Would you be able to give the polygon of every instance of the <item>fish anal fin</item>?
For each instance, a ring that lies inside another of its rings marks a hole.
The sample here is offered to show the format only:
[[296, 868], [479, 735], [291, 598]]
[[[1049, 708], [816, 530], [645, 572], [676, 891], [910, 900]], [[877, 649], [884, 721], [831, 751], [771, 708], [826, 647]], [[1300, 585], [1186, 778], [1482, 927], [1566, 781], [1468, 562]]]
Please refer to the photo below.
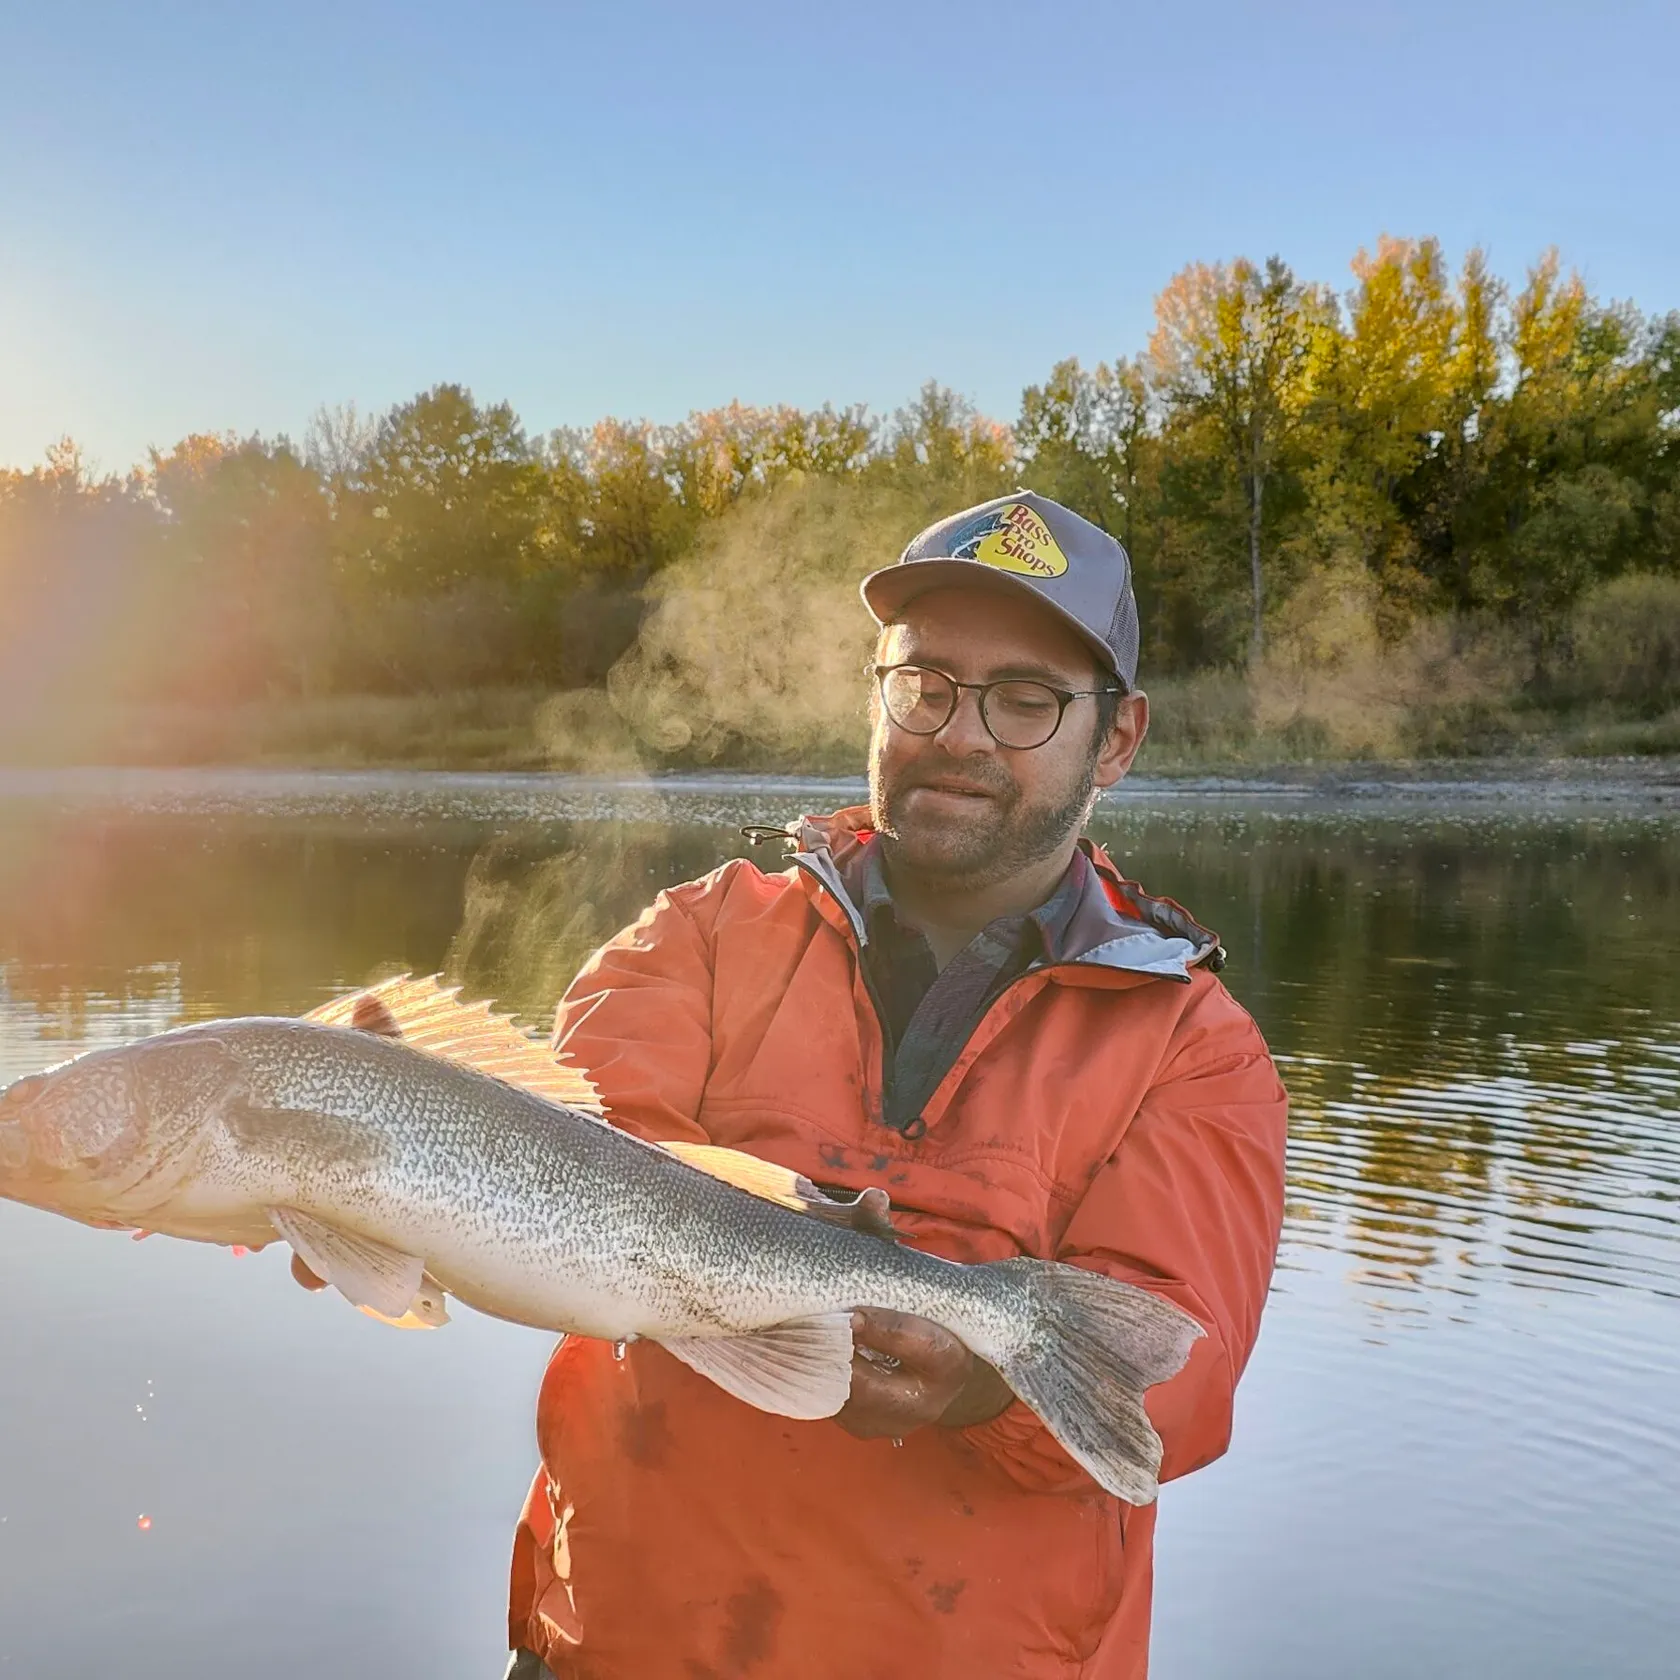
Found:
[[853, 1346], [850, 1313], [834, 1313], [794, 1321], [731, 1338], [661, 1338], [661, 1345], [675, 1357], [740, 1400], [763, 1411], [792, 1418], [811, 1420], [833, 1416], [846, 1403], [851, 1387]]
[[361, 1306], [360, 1312], [398, 1329], [436, 1329], [449, 1322], [446, 1291], [429, 1273], [425, 1273], [407, 1311], [399, 1317], [392, 1317], [369, 1306]]
[[271, 1223], [315, 1275], [339, 1290], [351, 1303], [393, 1321], [408, 1314], [424, 1278], [423, 1260], [291, 1208], [269, 1207], [265, 1211]]
[[508, 1016], [494, 1013], [486, 1003], [461, 1003], [458, 988], [444, 987], [436, 976], [420, 978], [404, 975], [358, 992], [338, 996], [302, 1017], [320, 1025], [356, 1028], [390, 1038], [489, 1075], [570, 1108], [600, 1114], [602, 1105], [593, 1085], [581, 1071], [561, 1064], [552, 1050], [530, 1037]]
[[890, 1218], [890, 1201], [885, 1191], [872, 1186], [850, 1201], [830, 1196], [802, 1174], [736, 1150], [717, 1145], [671, 1142], [660, 1146], [690, 1166], [739, 1189], [820, 1220], [895, 1241], [899, 1238]]

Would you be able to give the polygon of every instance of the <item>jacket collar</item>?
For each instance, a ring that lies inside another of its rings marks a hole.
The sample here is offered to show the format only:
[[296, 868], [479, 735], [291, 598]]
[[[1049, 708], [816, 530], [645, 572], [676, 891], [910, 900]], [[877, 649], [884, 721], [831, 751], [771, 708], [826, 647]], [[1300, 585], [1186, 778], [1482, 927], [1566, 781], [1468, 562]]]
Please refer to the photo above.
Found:
[[[1173, 900], [1151, 896], [1123, 877], [1103, 849], [1083, 837], [1079, 843], [1091, 865], [1080, 900], [1058, 943], [1036, 967], [1070, 964], [1188, 980], [1191, 967], [1202, 963], [1217, 972], [1226, 955], [1216, 935], [1200, 924]], [[825, 816], [803, 816], [785, 827], [793, 864], [817, 882], [841, 908], [861, 948], [868, 943], [866, 920], [847, 888], [843, 870], [873, 835], [868, 807], [857, 806]]]

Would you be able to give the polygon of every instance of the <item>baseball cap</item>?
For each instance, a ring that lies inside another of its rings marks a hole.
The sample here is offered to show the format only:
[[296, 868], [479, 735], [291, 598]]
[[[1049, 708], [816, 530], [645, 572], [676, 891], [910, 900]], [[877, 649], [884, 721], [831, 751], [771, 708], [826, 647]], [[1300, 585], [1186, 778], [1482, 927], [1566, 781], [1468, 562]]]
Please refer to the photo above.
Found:
[[877, 623], [887, 623], [913, 598], [937, 587], [968, 586], [980, 582], [1016, 588], [1038, 599], [1089, 643], [1103, 664], [1129, 691], [1135, 684], [1139, 644], [1139, 626], [1128, 555], [1122, 544], [1100, 528], [1056, 502], [1023, 488], [950, 516], [926, 528], [909, 542], [897, 563], [869, 574], [861, 584], [861, 596]]

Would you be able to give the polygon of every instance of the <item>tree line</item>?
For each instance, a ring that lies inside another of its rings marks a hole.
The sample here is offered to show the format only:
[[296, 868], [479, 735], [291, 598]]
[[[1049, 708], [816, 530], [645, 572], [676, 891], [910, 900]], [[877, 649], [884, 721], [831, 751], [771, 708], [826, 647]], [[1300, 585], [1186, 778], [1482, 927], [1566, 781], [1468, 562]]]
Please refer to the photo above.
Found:
[[[1134, 558], [1149, 674], [1256, 665], [1331, 593], [1355, 599], [1379, 640], [1398, 641], [1421, 621], [1449, 615], [1507, 627], [1543, 672], [1582, 598], [1620, 577], [1680, 579], [1680, 319], [1597, 299], [1550, 254], [1508, 286], [1475, 250], [1452, 273], [1436, 241], [1386, 239], [1354, 259], [1348, 288], [1299, 280], [1281, 260], [1188, 266], [1158, 296], [1154, 336], [1137, 354], [1088, 367], [1070, 358], [1025, 390], [1012, 424], [990, 419], [935, 382], [898, 412], [726, 406], [669, 426], [616, 420], [533, 438], [510, 407], [444, 383], [371, 419], [348, 407], [319, 411], [302, 439], [192, 435], [122, 476], [96, 474], [68, 439], [31, 469], [0, 471], [0, 698], [9, 710], [85, 695], [206, 702], [325, 694], [437, 692], [491, 686], [597, 687], [632, 646], [660, 577], [750, 504], [812, 479], [837, 488], [845, 505], [949, 511], [1026, 482], [1118, 535]], [[857, 574], [892, 555], [856, 553]]]

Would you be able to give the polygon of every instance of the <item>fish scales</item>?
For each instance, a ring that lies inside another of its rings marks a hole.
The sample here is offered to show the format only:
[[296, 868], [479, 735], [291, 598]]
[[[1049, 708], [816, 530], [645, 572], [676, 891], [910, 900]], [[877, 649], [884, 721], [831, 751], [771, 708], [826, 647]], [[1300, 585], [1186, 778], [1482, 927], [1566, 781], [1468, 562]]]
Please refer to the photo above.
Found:
[[[366, 1035], [277, 1021], [187, 1030], [234, 1046], [252, 1073], [255, 1123], [268, 1117], [274, 1149], [261, 1148], [257, 1123], [225, 1161], [226, 1178], [256, 1197], [334, 1216], [376, 1240], [398, 1228], [426, 1256], [433, 1275], [466, 1303], [543, 1328], [567, 1328], [611, 1339], [737, 1332], [865, 1304], [922, 1312], [935, 1298], [966, 1289], [966, 1269], [840, 1227], [824, 1226], [704, 1174], [626, 1133], [465, 1069], [433, 1060], [416, 1069], [404, 1047]], [[326, 1164], [297, 1145], [312, 1133], [293, 1130], [295, 1114], [326, 1114], [379, 1145], [378, 1151]], [[508, 1260], [523, 1280], [550, 1271], [556, 1281], [536, 1291], [500, 1277]], [[514, 1291], [524, 1298], [525, 1313], [509, 1310]]]

